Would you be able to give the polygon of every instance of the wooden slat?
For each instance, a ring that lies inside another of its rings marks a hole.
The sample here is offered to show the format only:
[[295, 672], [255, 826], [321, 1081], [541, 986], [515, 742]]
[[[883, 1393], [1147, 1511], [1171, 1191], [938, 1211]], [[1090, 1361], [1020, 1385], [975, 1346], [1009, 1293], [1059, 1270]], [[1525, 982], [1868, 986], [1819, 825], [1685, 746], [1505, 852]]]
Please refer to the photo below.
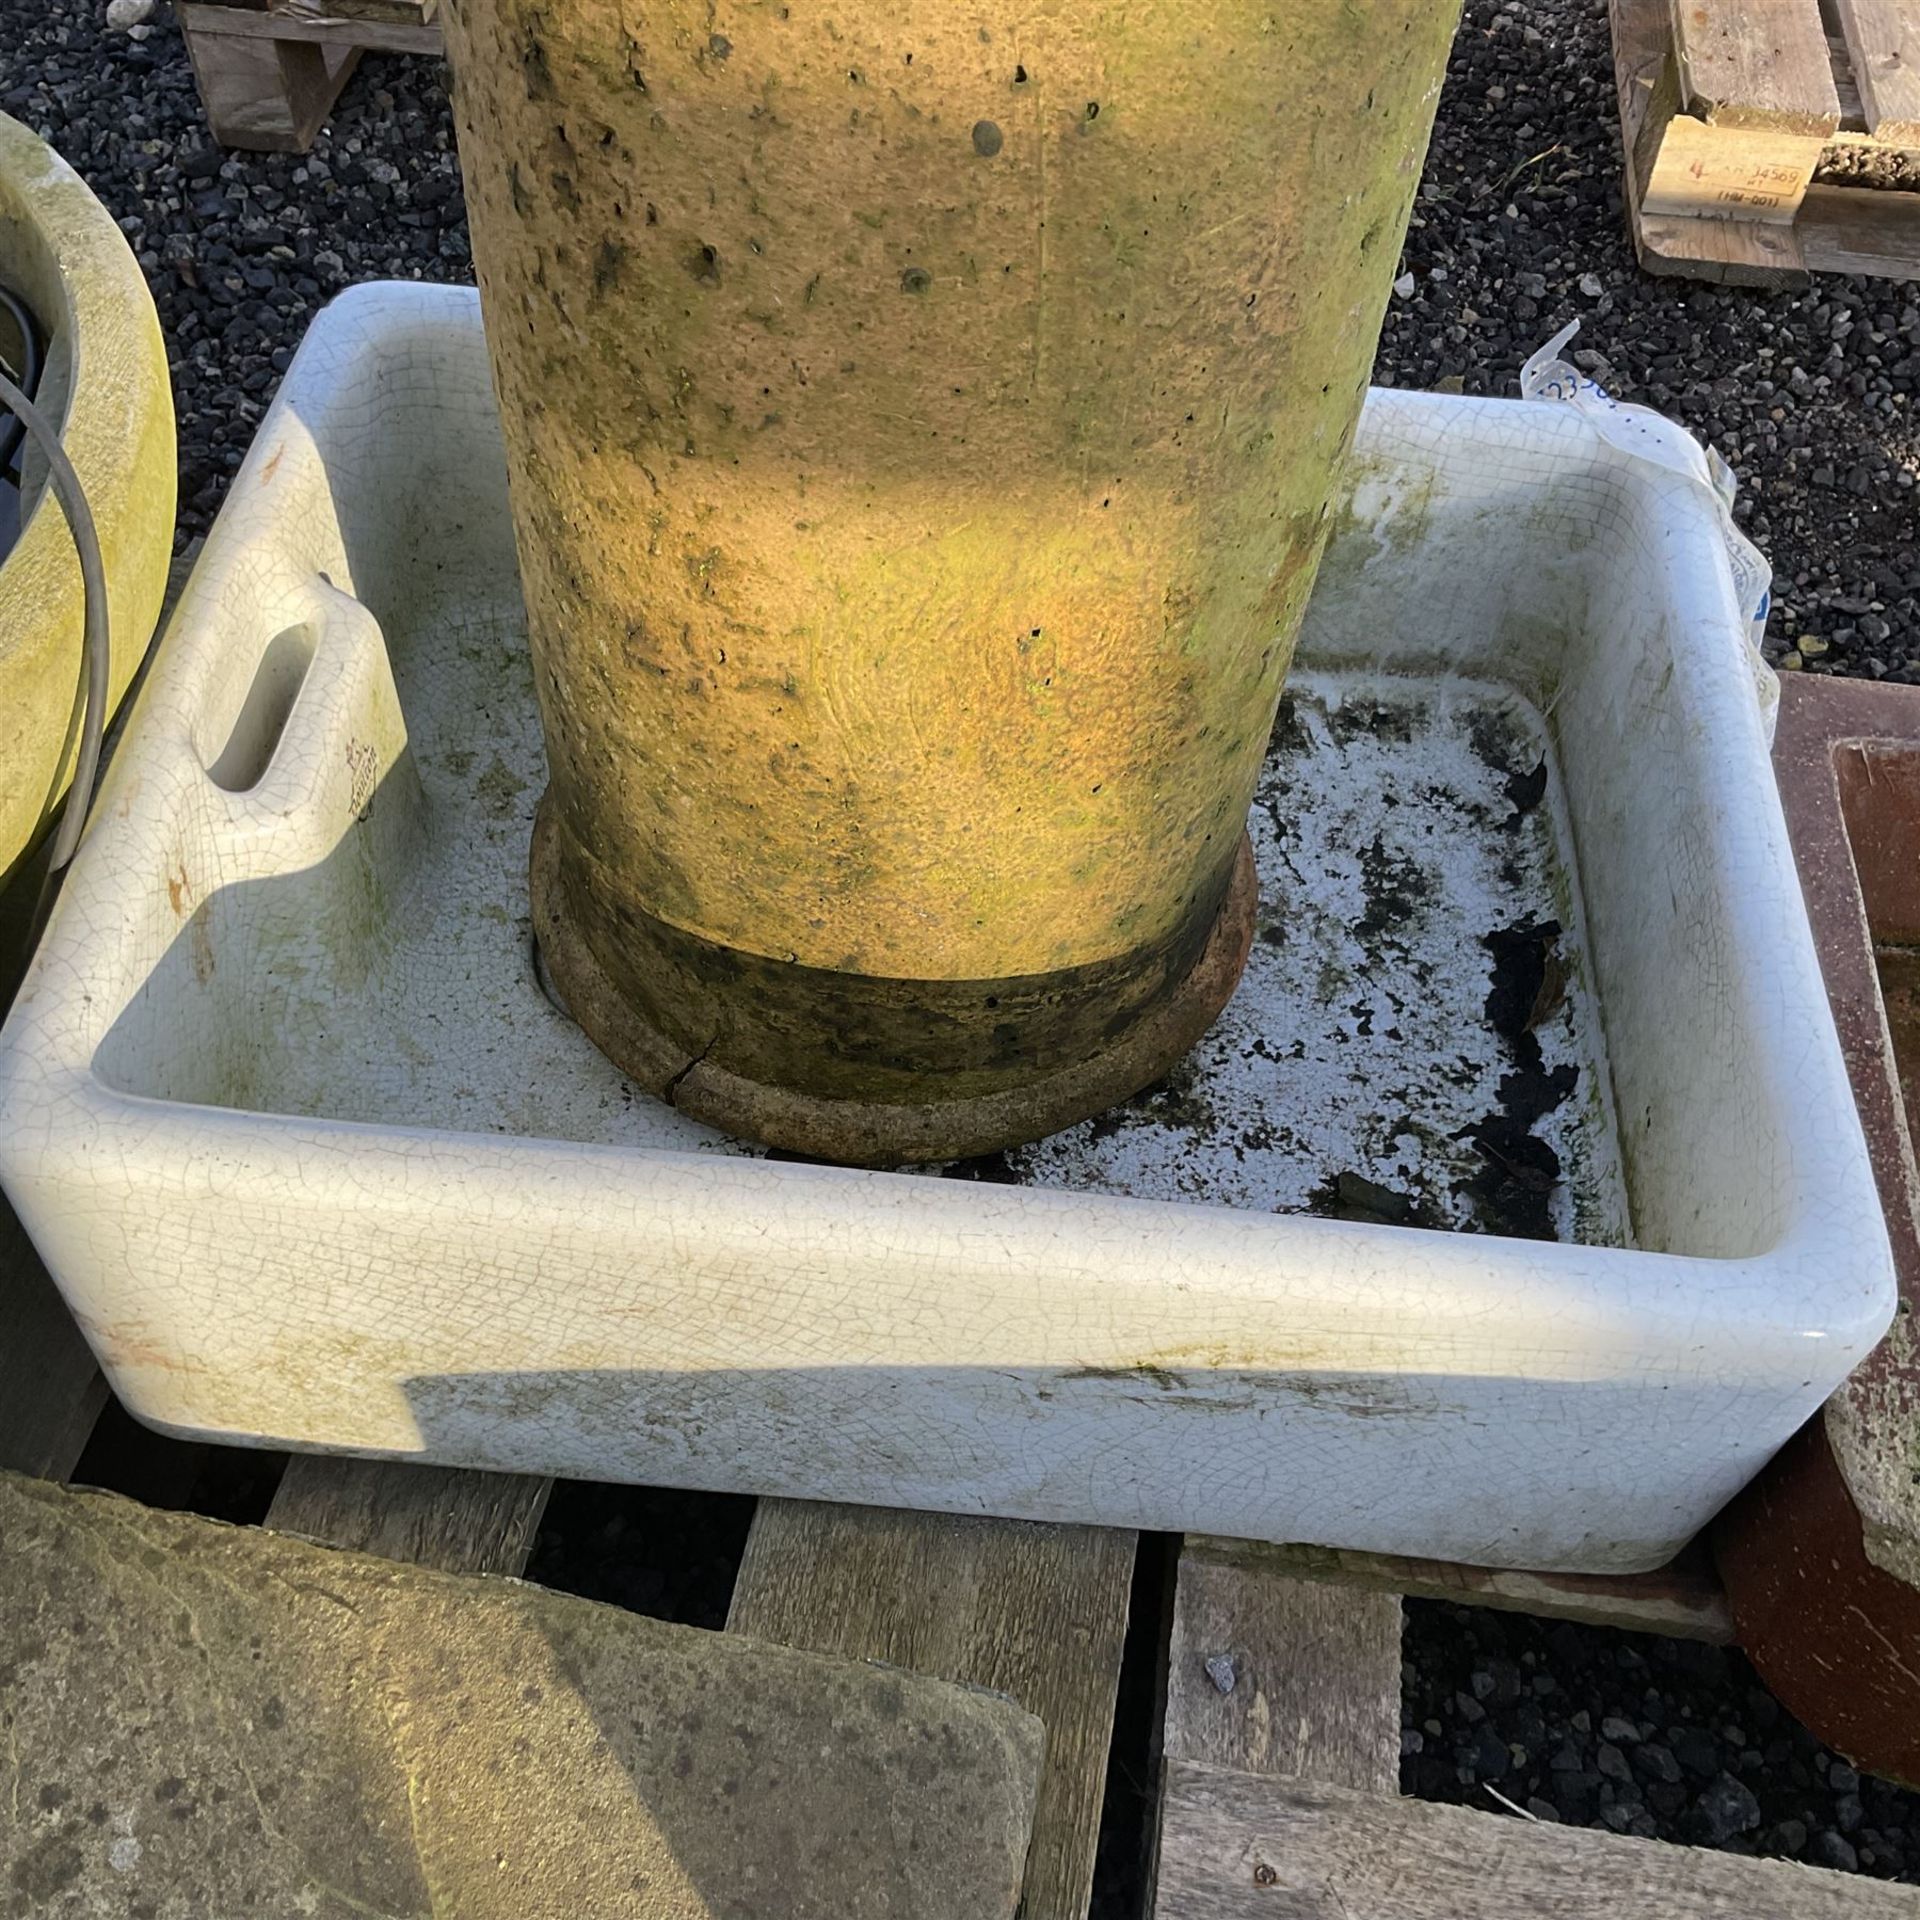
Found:
[[1716, 127], [1678, 113], [1666, 122], [1645, 174], [1640, 207], [1647, 214], [1748, 219], [1765, 224], [1792, 225], [1825, 147], [1824, 138], [1782, 133], [1774, 130]]
[[65, 1479], [78, 1460], [107, 1397], [107, 1386], [52, 1281], [4, 1198], [0, 1198], [0, 1469], [48, 1479]]
[[1838, 126], [1839, 110], [1817, 0], [1672, 0], [1672, 21], [1684, 106], [1715, 125], [1770, 129], [1825, 138]]
[[1633, 216], [1633, 233], [1641, 264], [1648, 273], [1695, 277], [1732, 284], [1777, 288], [1801, 282], [1809, 271], [1858, 274], [1905, 282], [1920, 280], [1920, 193], [1813, 185], [1808, 191], [1792, 229], [1680, 217]]
[[1645, 1575], [1603, 1576], [1498, 1570], [1421, 1559], [1312, 1547], [1238, 1547], [1233, 1550], [1297, 1577], [1382, 1592], [1569, 1620], [1608, 1628], [1646, 1632], [1716, 1644], [1732, 1643], [1732, 1614], [1704, 1551], [1696, 1548], [1670, 1566]]
[[1259, 1774], [1305, 1776], [1387, 1796], [1397, 1792], [1400, 1748], [1401, 1606], [1396, 1596], [1288, 1577], [1238, 1543], [1188, 1540], [1179, 1560], [1162, 1749], [1168, 1763], [1194, 1761]]
[[[341, 46], [338, 28], [275, 20], [275, 16], [234, 7], [180, 4], [176, 8], [205, 112], [215, 139], [224, 145], [254, 151], [303, 151], [310, 145], [358, 61], [359, 46]], [[416, 33], [435, 30], [385, 27], [369, 22], [364, 33]]]
[[1080, 1920], [1087, 1911], [1136, 1542], [1129, 1532], [767, 1500], [758, 1507], [734, 1593], [728, 1629], [777, 1643], [875, 1660], [1004, 1692], [1045, 1722], [1047, 1743], [1021, 1908], [1022, 1920]]
[[1679, 108], [1678, 76], [1667, 0], [1609, 0], [1610, 27], [1628, 198], [1636, 205], [1653, 148], [1663, 125]]
[[303, 1455], [291, 1459], [266, 1518], [268, 1528], [445, 1572], [518, 1576], [525, 1568], [552, 1483], [542, 1477]]
[[1920, 1891], [1842, 1874], [1409, 1800], [1390, 1801], [1317, 1782], [1257, 1777], [1189, 1762], [1170, 1766], [1162, 1814], [1157, 1920], [1621, 1920], [1920, 1920]]
[[210, 36], [239, 41], [291, 44], [303, 43], [405, 53], [440, 54], [444, 46], [438, 24], [405, 24], [373, 19], [303, 18], [275, 12], [179, 0], [174, 12], [188, 35], [190, 52], [196, 39]]
[[377, 21], [400, 26], [424, 26], [433, 21], [437, 13], [437, 0], [270, 0], [269, 12], [289, 19], [322, 22], [350, 22]]
[[1793, 228], [1757, 222], [1647, 213], [1641, 208], [1646, 184], [1667, 128], [1680, 108], [1680, 86], [1668, 0], [1609, 0], [1623, 155], [1623, 197], [1629, 230], [1641, 268], [1652, 274], [1679, 274], [1736, 284], [1781, 288], [1805, 279], [1806, 267]]
[[1632, 214], [1632, 235], [1639, 264], [1649, 275], [1690, 277], [1721, 284], [1776, 290], [1804, 284], [1810, 270], [1798, 229], [1728, 220]]
[[1900, 147], [1920, 146], [1920, 7], [1911, 0], [1833, 0], [1848, 51], [1853, 81], [1859, 93], [1867, 129], [1882, 143]]
[[1796, 227], [1808, 266], [1817, 271], [1862, 274], [1907, 281], [1920, 280], [1920, 192], [1816, 186], [1809, 191]]
[[1616, 0], [1613, 8], [1616, 84], [1619, 90], [1626, 164], [1637, 208], [1645, 214], [1726, 217], [1790, 224], [1821, 155], [1824, 139], [1768, 127], [1712, 126], [1686, 112], [1668, 0]]

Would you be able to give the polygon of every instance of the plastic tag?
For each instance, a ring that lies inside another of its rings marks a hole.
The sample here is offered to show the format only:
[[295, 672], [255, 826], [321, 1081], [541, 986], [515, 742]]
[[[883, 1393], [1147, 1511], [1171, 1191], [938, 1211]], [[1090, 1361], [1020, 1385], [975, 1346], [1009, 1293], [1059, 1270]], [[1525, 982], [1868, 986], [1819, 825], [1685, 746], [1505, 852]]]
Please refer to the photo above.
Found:
[[1747, 624], [1747, 647], [1767, 736], [1771, 744], [1779, 699], [1778, 679], [1760, 653], [1771, 603], [1771, 565], [1732, 520], [1732, 507], [1738, 484], [1731, 467], [1717, 451], [1698, 442], [1682, 428], [1648, 408], [1618, 401], [1559, 355], [1581, 326], [1577, 319], [1568, 323], [1525, 362], [1520, 375], [1522, 398], [1570, 403], [1588, 419], [1609, 445], [1629, 457], [1644, 460], [1685, 477], [1706, 490], [1714, 501], [1737, 600]]

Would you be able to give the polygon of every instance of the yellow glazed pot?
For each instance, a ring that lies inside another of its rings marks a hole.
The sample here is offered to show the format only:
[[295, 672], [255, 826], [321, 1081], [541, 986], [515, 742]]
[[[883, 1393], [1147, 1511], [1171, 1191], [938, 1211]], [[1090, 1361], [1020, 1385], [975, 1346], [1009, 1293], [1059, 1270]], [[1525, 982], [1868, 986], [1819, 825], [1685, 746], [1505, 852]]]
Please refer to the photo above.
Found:
[[701, 1119], [823, 1157], [878, 1163], [977, 1152], [1078, 1120], [1160, 1076], [1203, 1032], [1239, 978], [1256, 898], [1243, 824], [1369, 369], [1454, 22], [1447, 0], [975, 0], [744, 0], [717, 13], [705, 0], [451, 0], [446, 18], [477, 267], [506, 436], [551, 778], [532, 848], [535, 922], [555, 984], [591, 1036], [635, 1077]]
[[[119, 227], [72, 168], [27, 128], [0, 114], [0, 277], [26, 300], [47, 336], [47, 359], [36, 397], [42, 410], [62, 426], [63, 443], [87, 494], [103, 550], [112, 634], [111, 695], [117, 705], [146, 648], [161, 607], [168, 575], [176, 505], [175, 428], [165, 348], [151, 296]], [[0, 887], [39, 841], [67, 788], [79, 736], [83, 619], [82, 581], [72, 538], [29, 440], [20, 538], [0, 563]]]

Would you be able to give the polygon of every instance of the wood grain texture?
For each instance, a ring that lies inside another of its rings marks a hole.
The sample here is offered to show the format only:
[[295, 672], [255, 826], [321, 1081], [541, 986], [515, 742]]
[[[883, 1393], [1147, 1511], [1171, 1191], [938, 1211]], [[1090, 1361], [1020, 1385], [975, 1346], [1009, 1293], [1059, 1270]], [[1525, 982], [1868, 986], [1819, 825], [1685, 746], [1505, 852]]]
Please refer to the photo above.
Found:
[[1775, 129], [1711, 126], [1682, 113], [1667, 122], [1648, 171], [1641, 202], [1643, 211], [1656, 214], [1750, 219], [1764, 224], [1791, 225], [1826, 146], [1823, 137], [1779, 132]]
[[1163, 1797], [1156, 1920], [1502, 1920], [1620, 1920], [1920, 1920], [1920, 1891], [1781, 1862], [1770, 1862], [1410, 1800], [1389, 1801], [1318, 1782], [1253, 1776], [1183, 1761], [1170, 1765]]
[[546, 1478], [419, 1465], [299, 1455], [291, 1460], [265, 1520], [268, 1528], [449, 1573], [517, 1575], [524, 1569], [553, 1482]]
[[1727, 218], [1646, 213], [1641, 205], [1665, 131], [1681, 107], [1680, 81], [1669, 0], [1609, 0], [1617, 98], [1622, 136], [1624, 213], [1639, 264], [1648, 274], [1696, 277], [1719, 282], [1777, 288], [1803, 282], [1808, 272], [1793, 227]]
[[1920, 281], [1920, 193], [1816, 186], [1808, 189], [1793, 228], [1711, 219], [1631, 214], [1635, 243], [1643, 269], [1654, 275], [1680, 275], [1739, 285], [1778, 288], [1803, 283], [1810, 272], [1862, 274], [1902, 282]]
[[431, 22], [437, 11], [438, 0], [272, 0], [268, 11], [291, 19], [324, 22], [356, 23], [372, 21], [401, 26], [421, 27]]
[[1293, 1578], [1240, 1543], [1191, 1538], [1179, 1558], [1162, 1749], [1168, 1762], [1193, 1761], [1264, 1775], [1297, 1775], [1389, 1796], [1398, 1790], [1400, 1740], [1401, 1606], [1397, 1595]]
[[1802, 134], [1771, 126], [1710, 125], [1686, 111], [1668, 0], [1614, 0], [1612, 11], [1616, 78], [1632, 204], [1641, 213], [1732, 218], [1790, 225], [1822, 151], [1824, 136]]
[[1920, 147], [1920, 8], [1911, 0], [1834, 0], [1868, 130], [1883, 143], [1900, 147]]
[[438, 22], [406, 23], [370, 18], [306, 17], [301, 15], [182, 0], [175, 12], [187, 31], [190, 51], [196, 38], [212, 36], [266, 43], [315, 44], [331, 47], [349, 46], [356, 50], [438, 54], [444, 49]]
[[1646, 1632], [1716, 1644], [1730, 1644], [1734, 1635], [1729, 1607], [1705, 1550], [1695, 1545], [1666, 1567], [1644, 1575], [1610, 1576], [1500, 1570], [1401, 1556], [1302, 1546], [1236, 1548], [1278, 1571], [1355, 1588], [1569, 1620], [1616, 1629]]
[[1079, 1920], [1087, 1911], [1136, 1542], [1131, 1532], [769, 1500], [759, 1505], [733, 1596], [728, 1629], [784, 1645], [875, 1660], [1004, 1692], [1046, 1723], [1047, 1743], [1021, 1909], [1022, 1920]]
[[[176, 10], [213, 137], [223, 145], [256, 151], [303, 151], [310, 145], [358, 61], [359, 46], [342, 47], [337, 27], [318, 28], [238, 7], [181, 4]], [[417, 33], [430, 30], [365, 24], [365, 34]]]
[[64, 1479], [78, 1461], [109, 1392], [92, 1355], [31, 1242], [4, 1199], [0, 1197], [0, 1468], [40, 1478]]
[[1673, 0], [1672, 18], [1685, 106], [1716, 125], [1765, 128], [1825, 137], [1839, 124], [1839, 107], [1817, 0]]
[[1657, 277], [1690, 277], [1720, 284], [1777, 290], [1806, 284], [1810, 268], [1797, 228], [1683, 216], [1653, 215], [1630, 210], [1631, 232], [1641, 270]]
[[1808, 266], [1818, 271], [1864, 274], [1905, 281], [1920, 279], [1920, 192], [1814, 186], [1808, 192], [1796, 227]]

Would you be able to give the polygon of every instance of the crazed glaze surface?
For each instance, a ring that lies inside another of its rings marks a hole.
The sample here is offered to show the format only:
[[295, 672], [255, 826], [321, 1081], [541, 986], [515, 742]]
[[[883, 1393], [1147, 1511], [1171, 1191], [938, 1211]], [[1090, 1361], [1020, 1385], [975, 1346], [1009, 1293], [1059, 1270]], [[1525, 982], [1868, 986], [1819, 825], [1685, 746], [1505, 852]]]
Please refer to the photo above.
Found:
[[[151, 297], [123, 235], [72, 168], [24, 126], [0, 113], [0, 275], [23, 294], [52, 338], [39, 401], [56, 419], [94, 515], [107, 576], [112, 638], [111, 698], [117, 704], [144, 652], [162, 604], [171, 549], [176, 493], [173, 413], [165, 350]], [[42, 488], [31, 501], [21, 537], [0, 563], [0, 883], [39, 837], [66, 788], [77, 746], [76, 699], [82, 680], [83, 593], [76, 551], [58, 503]], [[25, 471], [43, 477], [44, 467], [30, 449]]]
[[621, 1063], [659, 1087], [694, 1061], [844, 1100], [899, 1098], [904, 1061], [927, 1100], [993, 1091], [1097, 1051], [1178, 988], [1218, 912], [1358, 408], [1435, 101], [1455, 9], [1439, 0], [1273, 8], [1246, 0], [1051, 0], [1047, 6], [668, 4], [639, 16], [610, 0], [461, 0], [447, 16], [464, 174], [507, 443], [553, 784], [548, 854], [534, 876], [614, 987], [676, 1051], [661, 1075], [615, 1044]]
[[[539, 992], [517, 862], [544, 773], [477, 302], [454, 289], [369, 287], [318, 319], [232, 488], [140, 699], [34, 970], [0, 1036], [0, 1179], [129, 1408], [171, 1429], [499, 1468], [1311, 1542], [1496, 1565], [1624, 1571], [1666, 1559], [1809, 1417], [1883, 1331], [1894, 1300], [1886, 1237], [1793, 874], [1715, 514], [1686, 483], [1615, 457], [1569, 408], [1378, 392], [1303, 634], [1294, 721], [1269, 765], [1366, 785], [1349, 843], [1337, 803], [1256, 818], [1266, 870], [1247, 990], [1178, 1083], [971, 1181], [851, 1172], [758, 1159], [628, 1085]], [[1417, 1196], [1432, 1226], [1478, 1226], [1457, 1137], [1509, 1076], [1486, 1031], [1488, 919], [1559, 919], [1566, 995], [1524, 1008], [1549, 1068], [1574, 1068], [1578, 1095], [1540, 1126], [1568, 1170], [1557, 1244], [1290, 1212], [1338, 1170]]]

